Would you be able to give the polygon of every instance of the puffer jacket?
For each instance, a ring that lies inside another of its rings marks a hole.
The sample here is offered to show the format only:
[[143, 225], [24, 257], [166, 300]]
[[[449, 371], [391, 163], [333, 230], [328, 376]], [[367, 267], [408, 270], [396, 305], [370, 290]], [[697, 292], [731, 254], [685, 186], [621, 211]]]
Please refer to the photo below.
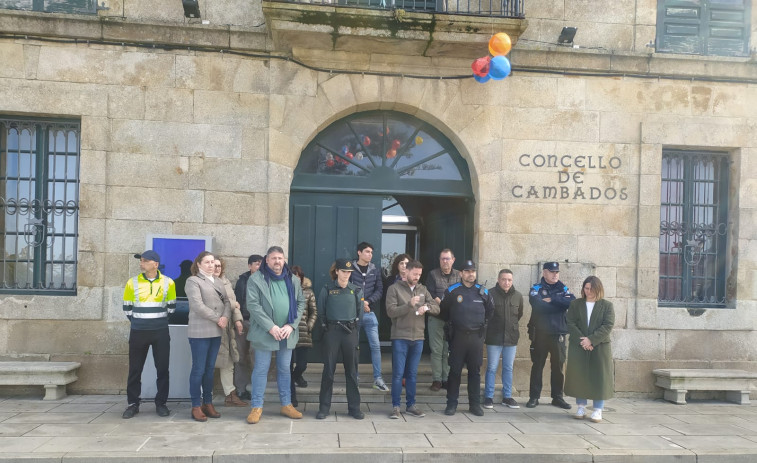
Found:
[[302, 281], [302, 289], [306, 302], [305, 309], [299, 323], [299, 340], [296, 347], [312, 347], [312, 331], [317, 319], [317, 315], [316, 298], [312, 289], [312, 281], [305, 276]]

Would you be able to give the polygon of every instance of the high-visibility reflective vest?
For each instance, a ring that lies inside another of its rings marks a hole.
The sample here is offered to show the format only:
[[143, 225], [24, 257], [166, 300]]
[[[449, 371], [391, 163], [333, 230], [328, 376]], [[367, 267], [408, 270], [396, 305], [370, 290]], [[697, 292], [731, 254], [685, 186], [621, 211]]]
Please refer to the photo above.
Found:
[[160, 329], [168, 326], [168, 314], [175, 312], [176, 300], [175, 282], [169, 277], [158, 272], [157, 277], [151, 281], [146, 278], [144, 274], [140, 274], [127, 281], [123, 298], [123, 310], [132, 323], [132, 329], [141, 330], [147, 330]]

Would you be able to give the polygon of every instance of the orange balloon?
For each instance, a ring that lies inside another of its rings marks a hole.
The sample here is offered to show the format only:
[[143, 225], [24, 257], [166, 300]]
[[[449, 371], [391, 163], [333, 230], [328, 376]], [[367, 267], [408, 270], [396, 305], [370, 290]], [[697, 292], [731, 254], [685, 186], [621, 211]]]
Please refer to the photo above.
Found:
[[510, 38], [508, 34], [502, 32], [496, 34], [492, 36], [489, 42], [489, 49], [490, 53], [494, 56], [503, 55], [507, 55], [510, 51], [512, 47], [512, 43]]

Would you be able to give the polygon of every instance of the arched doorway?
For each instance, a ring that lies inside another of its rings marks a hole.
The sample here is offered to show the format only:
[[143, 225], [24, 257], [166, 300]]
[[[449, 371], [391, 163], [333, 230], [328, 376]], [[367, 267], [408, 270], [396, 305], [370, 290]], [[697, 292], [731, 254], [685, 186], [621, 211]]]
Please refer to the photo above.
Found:
[[[356, 258], [356, 244], [364, 240], [374, 245], [374, 265], [383, 267], [392, 254], [404, 244], [405, 250], [425, 264], [424, 275], [438, 265], [438, 252], [447, 246], [459, 256], [471, 256], [473, 240], [473, 196], [467, 163], [449, 139], [428, 123], [407, 114], [391, 111], [370, 111], [353, 114], [333, 123], [315, 137], [303, 151], [294, 173], [290, 198], [290, 263], [298, 264], [312, 280], [316, 296], [328, 279], [328, 268], [336, 257]], [[380, 329], [382, 341], [388, 339], [388, 321], [384, 317]], [[367, 346], [360, 355], [367, 357]], [[390, 247], [385, 254], [381, 246]]]

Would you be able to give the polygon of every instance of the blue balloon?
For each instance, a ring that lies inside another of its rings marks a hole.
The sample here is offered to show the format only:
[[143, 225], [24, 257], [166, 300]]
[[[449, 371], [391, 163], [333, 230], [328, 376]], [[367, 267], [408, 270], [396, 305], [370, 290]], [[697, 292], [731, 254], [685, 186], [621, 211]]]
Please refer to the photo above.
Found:
[[489, 75], [483, 76], [479, 76], [474, 74], [474, 76], [473, 76], [476, 81], [480, 83], [485, 83], [490, 80], [490, 76]]
[[492, 58], [490, 65], [489, 72], [488, 76], [495, 80], [502, 80], [510, 74], [511, 70], [511, 65], [508, 59], [504, 55], [500, 55]]

